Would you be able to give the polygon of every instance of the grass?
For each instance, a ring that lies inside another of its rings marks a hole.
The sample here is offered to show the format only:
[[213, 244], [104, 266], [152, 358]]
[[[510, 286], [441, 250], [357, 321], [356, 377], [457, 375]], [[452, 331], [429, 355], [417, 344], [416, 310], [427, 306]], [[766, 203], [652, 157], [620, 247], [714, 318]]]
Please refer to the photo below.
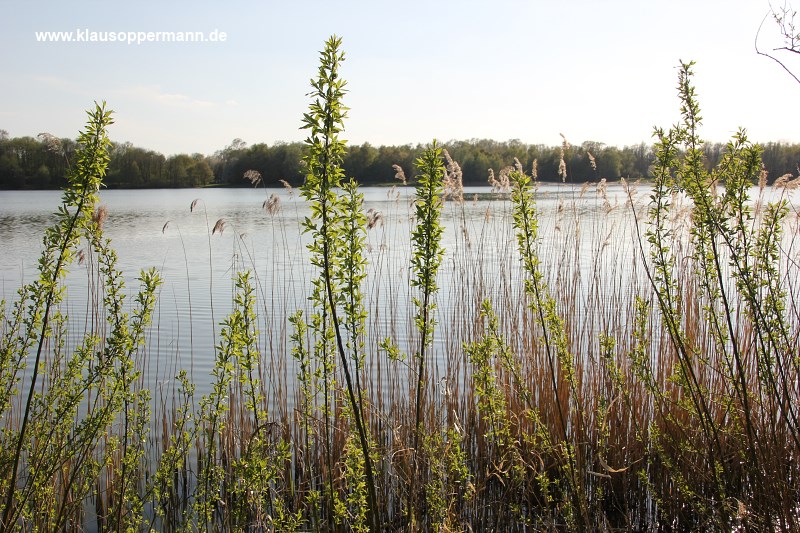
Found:
[[[683, 121], [670, 131], [658, 130], [653, 184], [562, 186], [545, 196], [518, 162], [498, 175], [496, 202], [464, 198], [457, 163], [433, 145], [420, 162], [413, 205], [391, 190], [380, 218], [366, 212], [357, 187], [343, 184], [337, 154], [343, 84], [335, 85], [339, 42], [333, 38], [326, 46], [316, 90], [329, 101], [306, 116], [310, 131], [306, 204], [311, 207], [301, 271], [256, 265], [249, 240], [229, 222], [223, 226], [237, 256], [232, 268], [230, 312], [219, 324], [209, 388], [197, 395], [192, 373], [196, 345], [178, 345], [175, 356], [193, 363], [188, 372], [171, 366], [158, 375], [173, 384], [151, 395], [146, 377], [160, 335], [156, 300], [160, 279], [154, 271], [143, 272], [130, 304], [112, 246], [105, 240], [96, 195], [107, 159], [108, 112], [100, 105], [91, 114], [58, 221], [45, 237], [39, 280], [22, 288], [15, 301], [3, 306], [0, 352], [0, 488], [4, 497], [0, 530], [318, 531], [759, 530], [800, 528], [799, 345], [797, 207], [788, 200], [797, 181], [784, 176], [769, 188], [762, 173], [759, 150], [738, 133], [718, 169], [706, 169], [700, 156], [699, 115], [689, 65], [682, 65], [679, 84]], [[64, 302], [64, 274], [81, 249], [90, 276], [87, 323], [71, 324]], [[273, 200], [267, 213], [274, 242], [287, 244], [270, 254], [291, 264], [288, 229], [274, 221], [284, 207]], [[288, 287], [302, 282], [310, 299], [300, 305]]]

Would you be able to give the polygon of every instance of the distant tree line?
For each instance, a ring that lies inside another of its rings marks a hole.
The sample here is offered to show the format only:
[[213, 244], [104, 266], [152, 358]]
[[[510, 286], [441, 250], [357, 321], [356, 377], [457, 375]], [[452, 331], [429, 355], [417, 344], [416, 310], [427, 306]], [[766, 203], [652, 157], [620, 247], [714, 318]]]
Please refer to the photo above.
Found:
[[[231, 144], [209, 156], [201, 154], [180, 154], [167, 157], [158, 152], [123, 143], [113, 145], [106, 181], [108, 188], [174, 188], [216, 186], [250, 186], [243, 174], [249, 170], [259, 171], [266, 187], [280, 187], [283, 180], [295, 187], [303, 182], [302, 143], [248, 144], [236, 138]], [[651, 146], [644, 143], [620, 148], [590, 141], [577, 145], [546, 146], [525, 144], [517, 140], [502, 141], [475, 139], [464, 141], [451, 141], [445, 145], [451, 156], [461, 167], [465, 185], [486, 185], [490, 167], [496, 173], [518, 159], [527, 171], [531, 172], [535, 160], [539, 181], [563, 181], [558, 169], [566, 167], [566, 181], [573, 182], [625, 179], [647, 179], [653, 159]], [[0, 189], [42, 189], [59, 188], [65, 185], [65, 172], [77, 147], [72, 139], [56, 139], [48, 135], [11, 138], [4, 130], [0, 130]], [[423, 145], [375, 146], [365, 143], [349, 146], [344, 162], [346, 173], [364, 185], [393, 183], [399, 165], [411, 179], [416, 158], [422, 154]], [[764, 143], [763, 161], [771, 180], [788, 173], [798, 174], [800, 162], [800, 144]], [[706, 144], [705, 151], [708, 167], [716, 167], [725, 149], [724, 144]]]

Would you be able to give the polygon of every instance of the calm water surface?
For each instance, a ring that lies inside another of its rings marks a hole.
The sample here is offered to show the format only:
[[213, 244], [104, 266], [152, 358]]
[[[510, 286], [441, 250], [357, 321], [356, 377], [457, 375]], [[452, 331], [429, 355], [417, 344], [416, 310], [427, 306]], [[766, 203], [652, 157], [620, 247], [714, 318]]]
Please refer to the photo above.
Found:
[[[310, 213], [297, 191], [252, 189], [170, 190], [102, 191], [100, 202], [109, 210], [104, 232], [112, 241], [132, 299], [139, 270], [156, 267], [164, 280], [147, 350], [148, 385], [157, 389], [169, 383], [179, 368], [190, 370], [201, 394], [206, 392], [221, 320], [230, 312], [235, 271], [245, 269], [252, 270], [257, 291], [261, 348], [270, 364], [270, 376], [290, 381], [293, 371], [287, 348], [288, 316], [299, 309], [306, 310], [312, 275], [300, 222]], [[445, 372], [474, 318], [482, 298], [488, 297], [518, 313], [522, 286], [508, 200], [487, 197], [488, 188], [467, 188], [464, 204], [446, 203], [443, 214], [446, 256], [440, 272], [434, 374]], [[582, 291], [588, 309], [597, 289], [616, 293], [637, 290], [628, 281], [635, 256], [632, 209], [624, 206], [627, 198], [620, 186], [609, 186], [607, 202], [590, 188], [583, 197], [579, 186], [542, 185], [538, 199], [543, 268], [554, 291]], [[365, 208], [382, 212], [382, 222], [369, 231], [367, 241], [368, 276], [365, 291], [369, 313], [368, 346], [390, 335], [405, 349], [413, 349], [412, 296], [408, 281], [413, 189], [364, 188]], [[34, 279], [43, 231], [52, 223], [61, 195], [58, 191], [0, 192], [0, 292], [5, 300], [13, 300], [20, 284]], [[73, 265], [67, 281], [70, 288], [65, 306], [70, 315], [70, 331], [77, 340], [87, 328], [87, 302], [92, 301], [92, 261]], [[261, 204], [272, 194], [280, 197], [280, 209], [273, 215], [265, 211]], [[224, 232], [212, 235], [211, 230], [219, 219], [224, 219]], [[615, 279], [597, 284], [597, 273], [601, 271]]]

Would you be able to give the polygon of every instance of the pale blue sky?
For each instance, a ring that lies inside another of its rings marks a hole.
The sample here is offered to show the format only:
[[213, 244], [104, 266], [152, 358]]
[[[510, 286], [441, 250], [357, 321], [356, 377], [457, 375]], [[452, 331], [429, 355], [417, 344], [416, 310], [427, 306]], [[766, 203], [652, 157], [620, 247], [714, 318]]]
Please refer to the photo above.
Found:
[[[757, 56], [752, 43], [769, 5], [767, 0], [688, 0], [434, 1], [321, 1], [249, 2], [195, 1], [153, 2], [0, 0], [0, 73], [0, 126], [13, 136], [34, 135], [44, 131], [73, 138], [84, 123], [84, 109], [105, 98], [117, 116], [110, 137], [164, 153], [213, 153], [238, 136], [248, 143], [303, 140], [300, 122], [308, 103], [306, 96], [324, 40], [334, 32], [342, 37], [347, 59], [342, 68], [349, 90], [345, 103], [351, 108], [345, 136], [351, 143], [398, 144], [469, 138], [516, 139], [529, 143], [559, 144], [561, 132], [573, 143], [592, 140], [619, 146], [651, 141], [653, 125], [668, 127], [679, 118], [675, 86], [678, 60], [697, 60], [695, 81], [706, 124], [701, 132], [707, 140], [724, 142], [742, 125], [754, 141], [800, 141], [800, 86], [770, 60]], [[225, 31], [225, 43], [37, 43], [34, 31], [77, 31]], [[768, 20], [761, 35], [764, 49], [774, 43], [774, 27]]]

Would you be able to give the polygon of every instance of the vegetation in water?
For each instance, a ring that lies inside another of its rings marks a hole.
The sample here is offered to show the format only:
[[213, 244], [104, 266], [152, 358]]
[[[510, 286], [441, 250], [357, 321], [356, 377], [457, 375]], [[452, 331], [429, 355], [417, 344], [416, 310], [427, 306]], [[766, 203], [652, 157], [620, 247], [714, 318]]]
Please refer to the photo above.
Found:
[[[238, 265], [232, 274], [232, 310], [219, 324], [209, 391], [198, 399], [188, 372], [178, 371], [166, 396], [155, 402], [144, 379], [149, 341], [160, 334], [153, 318], [162, 279], [154, 269], [139, 273], [137, 288], [129, 293], [103, 229], [106, 212], [96, 203], [113, 151], [106, 132], [113, 118], [103, 103], [95, 106], [74, 150], [62, 151], [69, 178], [55, 223], [44, 235], [37, 277], [0, 309], [0, 531], [281, 531], [796, 530], [800, 525], [800, 383], [797, 234], [800, 217], [790, 194], [800, 178], [785, 174], [770, 180], [763, 167], [764, 151], [740, 131], [715, 159], [700, 136], [700, 111], [689, 64], [681, 64], [678, 81], [681, 121], [670, 130], [656, 129], [649, 197], [642, 198], [636, 185], [623, 180], [624, 202], [611, 201], [606, 181], [562, 188], [557, 209], [545, 212], [536, 201], [541, 161], [513, 157], [489, 181], [504, 201], [491, 203], [480, 226], [466, 216], [470, 200], [464, 197], [465, 168], [436, 141], [418, 151], [414, 202], [391, 213], [366, 212], [357, 181], [348, 176], [346, 161], [353, 153], [341, 138], [347, 113], [341, 38], [326, 41], [306, 112], [302, 196], [311, 214], [301, 223], [314, 276], [307, 285], [307, 306], [289, 310], [261, 288], [277, 281]], [[78, 262], [86, 263], [93, 293], [86, 323], [75, 325], [67, 312], [66, 272]], [[413, 218], [406, 259], [399, 262], [371, 249], [371, 231], [390, 228], [395, 215]], [[575, 178], [577, 149], [564, 140], [554, 165], [564, 182]], [[255, 185], [266, 184], [262, 170], [242, 174]], [[589, 204], [606, 215], [589, 221], [581, 215]], [[263, 205], [271, 217], [282, 207], [270, 196]], [[497, 258], [495, 271], [485, 271], [484, 253]], [[449, 226], [455, 230], [450, 250], [442, 245]], [[391, 172], [406, 181], [402, 166], [393, 160]], [[445, 285], [438, 280], [445, 271], [459, 282]], [[587, 161], [595, 170], [604, 156], [595, 153]], [[221, 218], [208, 237], [228, 227]], [[244, 247], [234, 228], [225, 235]], [[553, 247], [543, 251], [543, 237], [552, 236]]]

